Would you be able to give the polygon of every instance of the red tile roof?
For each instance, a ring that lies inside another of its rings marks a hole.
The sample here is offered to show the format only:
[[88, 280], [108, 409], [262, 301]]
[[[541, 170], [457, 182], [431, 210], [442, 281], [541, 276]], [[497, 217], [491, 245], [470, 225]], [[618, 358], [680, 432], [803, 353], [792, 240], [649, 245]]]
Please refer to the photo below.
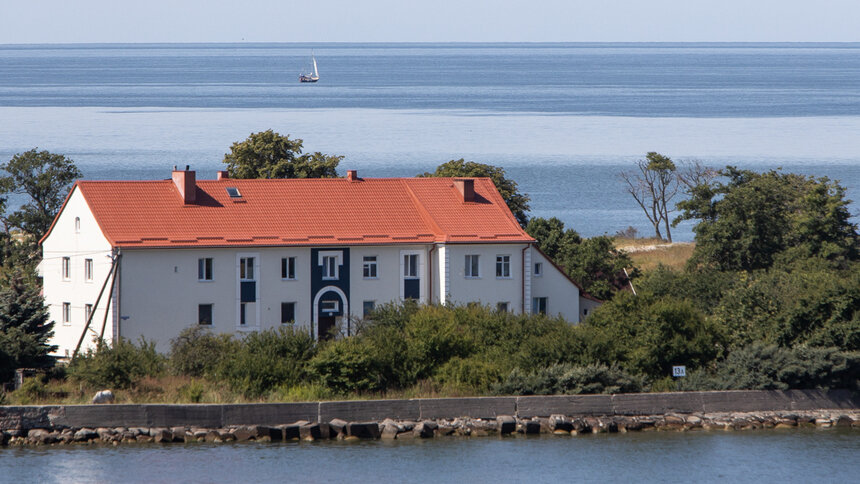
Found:
[[[347, 179], [197, 180], [196, 202], [185, 204], [172, 180], [146, 181], [78, 181], [73, 189], [80, 190], [108, 241], [115, 247], [267, 246], [318, 245], [397, 244], [439, 242], [533, 242], [517, 223], [490, 179], [474, 178], [476, 199], [465, 203], [452, 178], [369, 178], [353, 181]], [[236, 187], [242, 198], [230, 198], [226, 187]]]

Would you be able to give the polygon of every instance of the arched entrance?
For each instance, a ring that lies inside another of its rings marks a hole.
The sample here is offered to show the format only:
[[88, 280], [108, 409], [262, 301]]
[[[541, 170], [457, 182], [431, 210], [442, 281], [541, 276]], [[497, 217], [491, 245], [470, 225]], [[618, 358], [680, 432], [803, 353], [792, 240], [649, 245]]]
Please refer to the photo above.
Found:
[[349, 314], [348, 299], [343, 291], [339, 288], [335, 286], [326, 286], [319, 290], [314, 298], [313, 305], [313, 326], [315, 329], [318, 340], [323, 340], [333, 338], [332, 330]]

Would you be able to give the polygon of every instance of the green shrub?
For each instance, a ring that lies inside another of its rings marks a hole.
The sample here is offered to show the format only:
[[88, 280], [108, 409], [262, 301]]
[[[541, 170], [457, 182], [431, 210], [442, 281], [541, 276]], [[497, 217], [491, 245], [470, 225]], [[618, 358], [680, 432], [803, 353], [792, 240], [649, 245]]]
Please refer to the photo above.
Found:
[[860, 390], [860, 352], [849, 352], [841, 351], [837, 348], [820, 348], [803, 346], [796, 348], [781, 348], [775, 345], [754, 344], [731, 352], [725, 361], [720, 363], [714, 372], [699, 370], [692, 372], [690, 376], [682, 382], [683, 388], [688, 390], [793, 389], [835, 389], [839, 388]]
[[318, 376], [324, 385], [336, 393], [342, 394], [352, 392], [358, 392], [377, 391], [382, 389], [381, 376], [379, 370], [379, 363], [373, 357], [371, 347], [358, 337], [354, 337], [327, 343], [310, 362], [314, 373]]
[[487, 391], [494, 385], [499, 383], [502, 379], [503, 371], [496, 365], [477, 357], [462, 358], [454, 357], [449, 360], [436, 371], [433, 380], [449, 390], [471, 391], [479, 393]]
[[515, 368], [501, 384], [495, 386], [494, 393], [502, 395], [535, 395], [568, 394], [622, 393], [641, 392], [645, 385], [645, 380], [643, 376], [629, 374], [616, 366], [596, 365], [581, 366], [566, 364], [560, 364], [530, 372]]
[[295, 385], [305, 380], [308, 376], [308, 362], [315, 354], [315, 342], [307, 331], [290, 327], [279, 328], [246, 334], [236, 347], [235, 354], [228, 358], [223, 358], [218, 371], [221, 376], [231, 388], [249, 398], [256, 398], [264, 395], [280, 385]]
[[169, 365], [173, 374], [195, 377], [214, 376], [224, 360], [233, 357], [237, 350], [238, 342], [229, 334], [214, 334], [207, 327], [195, 326], [183, 330], [176, 338], [171, 341], [171, 348], [169, 354]]
[[192, 380], [189, 384], [181, 386], [179, 390], [180, 397], [184, 400], [194, 403], [201, 403], [205, 391], [205, 387], [202, 381], [196, 380]]
[[22, 385], [15, 393], [16, 399], [19, 403], [24, 405], [31, 404], [45, 400], [50, 395], [47, 387], [41, 376], [36, 376], [25, 379]]
[[138, 346], [125, 339], [120, 339], [115, 345], [99, 344], [95, 350], [91, 349], [75, 358], [68, 368], [68, 374], [72, 379], [86, 383], [94, 387], [105, 388], [128, 388], [134, 385], [136, 381], [145, 376], [157, 377], [163, 374], [165, 369], [165, 358], [155, 350], [155, 343], [141, 338]]

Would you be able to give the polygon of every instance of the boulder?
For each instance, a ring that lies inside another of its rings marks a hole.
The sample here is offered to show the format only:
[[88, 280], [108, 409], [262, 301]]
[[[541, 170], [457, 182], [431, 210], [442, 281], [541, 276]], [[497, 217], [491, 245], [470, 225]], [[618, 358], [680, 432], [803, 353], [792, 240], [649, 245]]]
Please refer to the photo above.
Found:
[[150, 428], [150, 434], [154, 442], [159, 443], [171, 443], [173, 440], [173, 434], [168, 429], [164, 428]]
[[329, 426], [331, 431], [336, 434], [346, 434], [346, 428], [349, 423], [341, 419], [336, 418], [329, 421]]
[[509, 415], [499, 415], [496, 419], [496, 423], [499, 429], [499, 433], [503, 435], [509, 435], [517, 431], [517, 419]]
[[[214, 430], [210, 430], [205, 437], [205, 441], [211, 443], [218, 443], [223, 442], [221, 435], [218, 431]], [[156, 442], [159, 442], [158, 438], [158, 434], [155, 435]]]
[[380, 437], [379, 425], [375, 422], [349, 422], [346, 428], [347, 432], [347, 436], [351, 436], [366, 439], [376, 439]]
[[549, 429], [552, 431], [560, 430], [567, 433], [573, 430], [573, 425], [571, 421], [565, 416], [561, 415], [551, 415], [548, 421]]
[[380, 437], [384, 440], [392, 440], [396, 439], [399, 431], [399, 427], [392, 422], [387, 422], [383, 424], [383, 428]]
[[92, 404], [110, 404], [115, 402], [115, 396], [111, 390], [103, 390], [96, 393], [92, 399]]
[[434, 436], [436, 429], [438, 429], [438, 425], [434, 422], [428, 420], [419, 423], [415, 426], [413, 430], [413, 434], [417, 437], [424, 438], [430, 438]]
[[44, 429], [32, 429], [28, 431], [27, 437], [27, 441], [32, 444], [42, 445], [51, 444], [57, 442], [58, 433], [53, 433], [48, 431]]
[[851, 418], [846, 415], [841, 415], [836, 419], [835, 423], [835, 426], [840, 427], [851, 427], [853, 421]]
[[99, 437], [98, 433], [92, 429], [86, 428], [82, 428], [74, 433], [74, 441], [79, 442], [85, 442]]

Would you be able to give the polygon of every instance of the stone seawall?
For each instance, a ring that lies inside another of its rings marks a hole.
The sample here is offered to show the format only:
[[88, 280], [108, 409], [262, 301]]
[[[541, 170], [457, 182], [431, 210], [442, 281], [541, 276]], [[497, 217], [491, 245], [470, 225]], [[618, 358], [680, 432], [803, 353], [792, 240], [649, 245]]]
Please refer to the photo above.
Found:
[[806, 425], [860, 427], [860, 396], [844, 391], [791, 390], [787, 391], [746, 391], [631, 394], [457, 398], [257, 404], [191, 405], [129, 404], [95, 405], [13, 406], [0, 407], [0, 444], [40, 444], [82, 442], [139, 442], [270, 440], [345, 438], [400, 438], [445, 435], [474, 435], [522, 433], [581, 433], [646, 430], [736, 429], [802, 426]]

